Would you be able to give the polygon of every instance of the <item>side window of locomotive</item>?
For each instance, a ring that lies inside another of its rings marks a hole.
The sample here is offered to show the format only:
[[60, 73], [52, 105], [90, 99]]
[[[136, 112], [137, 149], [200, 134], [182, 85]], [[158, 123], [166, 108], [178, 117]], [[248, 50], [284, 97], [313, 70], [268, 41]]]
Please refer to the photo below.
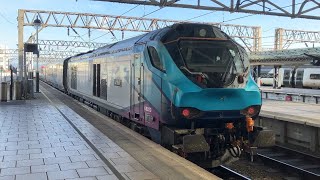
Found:
[[165, 69], [159, 56], [155, 48], [153, 47], [148, 47], [148, 51], [151, 62], [154, 67], [162, 71], [165, 71]]

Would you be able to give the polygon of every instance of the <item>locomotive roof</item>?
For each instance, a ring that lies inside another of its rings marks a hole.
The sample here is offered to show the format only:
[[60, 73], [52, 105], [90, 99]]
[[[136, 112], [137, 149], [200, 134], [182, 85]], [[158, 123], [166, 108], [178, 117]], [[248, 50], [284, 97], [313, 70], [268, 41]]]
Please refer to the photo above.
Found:
[[131, 38], [101, 47], [95, 50], [86, 52], [85, 53], [81, 53], [70, 58], [80, 57], [78, 59], [104, 54], [107, 52], [119, 52], [116, 50], [122, 50], [120, 49], [128, 50], [128, 48], [132, 48], [135, 44], [144, 44], [149, 41], [156, 40], [163, 42], [167, 42], [176, 39], [180, 37], [191, 37], [214, 38], [224, 38], [231, 39], [217, 27], [210, 25], [206, 24], [192, 23], [178, 23], [164, 28], [153, 31]]

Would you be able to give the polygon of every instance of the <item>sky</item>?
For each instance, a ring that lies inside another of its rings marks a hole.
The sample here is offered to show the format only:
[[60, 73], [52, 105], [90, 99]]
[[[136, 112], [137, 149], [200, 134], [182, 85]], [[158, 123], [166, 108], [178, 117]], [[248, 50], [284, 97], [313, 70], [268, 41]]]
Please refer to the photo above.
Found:
[[[18, 9], [39, 10], [61, 11], [104, 14], [111, 15], [117, 15], [141, 17], [160, 8], [159, 7], [151, 6], [124, 4], [85, 0], [9, 0], [1, 0], [0, 13], [0, 45], [4, 45], [10, 48], [17, 48], [18, 37], [17, 26], [17, 19]], [[263, 48], [273, 48], [274, 39], [273, 37], [276, 28], [280, 28], [315, 31], [320, 31], [320, 25], [319, 20], [297, 19], [293, 19], [285, 17], [270, 16], [264, 15], [254, 15], [247, 17], [249, 14], [222, 12], [218, 11], [214, 12], [210, 11], [190, 9], [176, 8], [165, 7], [144, 17], [149, 18], [154, 18], [176, 20], [185, 20], [192, 19], [192, 21], [207, 22], [225, 22], [229, 24], [234, 24], [254, 26], [262, 26], [262, 42]], [[60, 40], [89, 41], [88, 33], [88, 29], [76, 29], [77, 33], [82, 37], [77, 36], [71, 29], [68, 37], [67, 28], [56, 28], [48, 27], [39, 33], [39, 39]], [[115, 39], [111, 34], [103, 30], [92, 30], [90, 40], [95, 39], [95, 42], [111, 43], [117, 41], [121, 36], [121, 32], [115, 32], [117, 38]], [[24, 27], [24, 41], [35, 31], [34, 27]], [[125, 39], [142, 33], [125, 32]], [[282, 0], [280, 4], [282, 7], [290, 5], [291, 0]], [[291, 47], [305, 47], [305, 44], [296, 44]], [[320, 14], [319, 10], [309, 14]], [[200, 0], [205, 3], [209, 3], [209, 0]], [[297, 4], [303, 0], [296, 0]], [[186, 0], [182, 0], [179, 2], [186, 2]], [[196, 2], [198, 0], [191, 0]], [[274, 0], [276, 3], [278, 0]], [[200, 15], [207, 14], [203, 16]]]

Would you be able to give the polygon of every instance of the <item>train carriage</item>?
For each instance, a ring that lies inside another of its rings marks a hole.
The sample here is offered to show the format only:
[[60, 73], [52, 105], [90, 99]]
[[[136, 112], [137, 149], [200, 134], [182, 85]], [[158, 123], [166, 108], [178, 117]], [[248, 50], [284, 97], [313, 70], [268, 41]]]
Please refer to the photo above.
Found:
[[50, 84], [55, 87], [59, 89], [63, 89], [64, 88], [62, 83], [63, 79], [63, 64], [57, 63], [53, 63], [51, 64], [47, 64], [41, 68], [41, 73], [40, 75], [41, 79], [45, 81], [49, 84]]
[[[278, 76], [280, 76], [279, 81], [280, 79], [279, 86], [280, 86], [296, 88], [311, 88], [316, 89], [320, 88], [320, 69], [316, 67], [312, 68], [281, 68], [280, 67]], [[272, 86], [273, 84], [273, 75], [274, 69], [264, 69], [262, 73], [261, 74], [261, 84], [265, 86]]]

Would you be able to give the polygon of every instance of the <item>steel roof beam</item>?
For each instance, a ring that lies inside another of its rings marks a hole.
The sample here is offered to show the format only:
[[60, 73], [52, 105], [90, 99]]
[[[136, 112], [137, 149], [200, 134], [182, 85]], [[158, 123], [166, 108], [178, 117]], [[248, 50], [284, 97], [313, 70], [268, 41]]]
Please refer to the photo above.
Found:
[[296, 18], [316, 19], [320, 20], [320, 14], [315, 12], [320, 9], [320, 0], [302, 0], [297, 3], [296, 0], [286, 0], [287, 3], [285, 7], [279, 4], [284, 2], [283, 1], [275, 0], [223, 0], [225, 1], [217, 0], [210, 0], [209, 2], [206, 0], [190, 0], [186, 1], [174, 0], [93, 0], [98, 1], [111, 2], [133, 4], [148, 5], [162, 7], [171, 7], [182, 8], [197, 9], [206, 10], [225, 11], [233, 13], [234, 12], [254, 14], [259, 14], [277, 16]]

